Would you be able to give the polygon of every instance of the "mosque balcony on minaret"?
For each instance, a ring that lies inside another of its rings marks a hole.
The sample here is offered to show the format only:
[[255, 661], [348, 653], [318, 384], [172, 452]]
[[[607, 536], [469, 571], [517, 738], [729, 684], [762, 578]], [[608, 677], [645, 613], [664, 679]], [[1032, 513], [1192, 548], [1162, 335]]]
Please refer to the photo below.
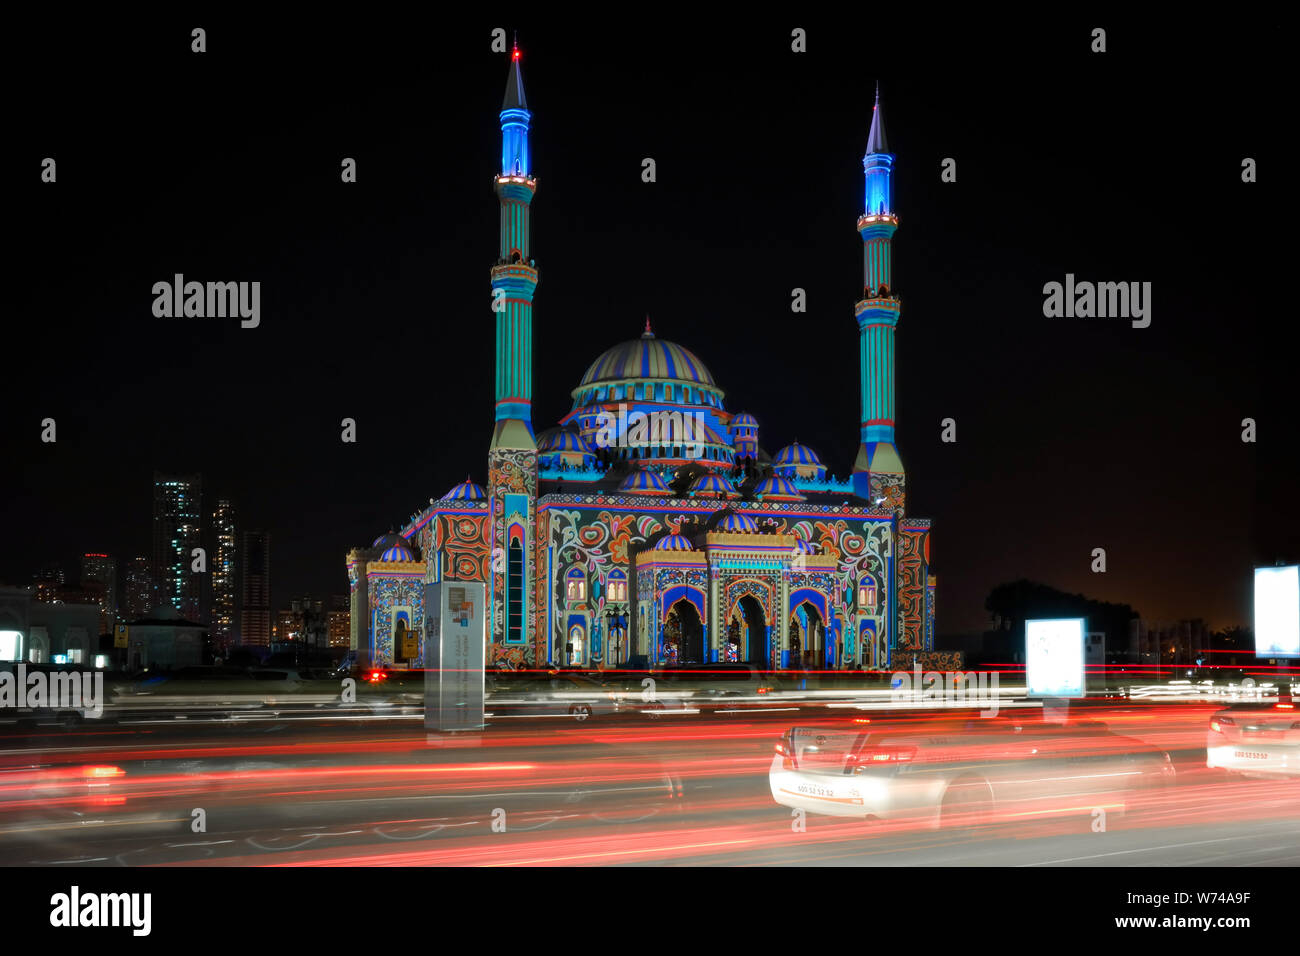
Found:
[[900, 222], [899, 216], [889, 213], [876, 213], [861, 216], [857, 223], [857, 229], [860, 233], [869, 226], [883, 224], [887, 224], [891, 225], [896, 229]]
[[883, 296], [870, 294], [877, 290], [868, 290], [869, 294], [865, 297], [857, 302], [855, 306], [855, 316], [859, 322], [874, 320], [882, 323], [896, 325], [901, 309], [901, 301], [899, 297], [891, 294]]
[[491, 283], [494, 288], [503, 288], [508, 294], [526, 296], [530, 301], [539, 279], [539, 271], [536, 266], [518, 262], [500, 262], [491, 269]]

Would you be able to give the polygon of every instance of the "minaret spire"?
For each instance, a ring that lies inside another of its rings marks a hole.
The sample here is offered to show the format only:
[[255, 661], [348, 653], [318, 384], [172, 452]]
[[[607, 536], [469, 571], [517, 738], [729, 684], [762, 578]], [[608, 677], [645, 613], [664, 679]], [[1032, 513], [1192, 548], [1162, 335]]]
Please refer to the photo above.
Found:
[[889, 153], [885, 135], [883, 112], [881, 106], [879, 81], [877, 81], [875, 101], [867, 146], [866, 155], [885, 154]]
[[892, 279], [892, 240], [899, 221], [894, 211], [891, 179], [894, 155], [887, 150], [878, 86], [864, 160], [865, 195], [864, 210], [856, 225], [864, 243], [864, 296], [854, 309], [859, 331], [861, 407], [860, 444], [854, 467], [853, 484], [855, 495], [866, 500], [868, 505], [898, 514], [904, 506], [905, 473], [895, 445], [895, 331], [901, 307]]

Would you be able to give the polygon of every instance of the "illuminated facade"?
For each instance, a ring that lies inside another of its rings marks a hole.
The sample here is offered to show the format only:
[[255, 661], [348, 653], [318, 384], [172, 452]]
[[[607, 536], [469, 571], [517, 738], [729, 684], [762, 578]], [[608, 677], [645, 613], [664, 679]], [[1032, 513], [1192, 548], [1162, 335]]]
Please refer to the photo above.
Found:
[[528, 142], [530, 120], [516, 48], [501, 112], [502, 164], [495, 181], [500, 213], [500, 246], [490, 274], [496, 347], [495, 414], [484, 487], [467, 478], [418, 513], [402, 528], [348, 554], [352, 647], [365, 663], [423, 665], [423, 587], [443, 579], [484, 581], [488, 596], [489, 662], [497, 666], [603, 666], [748, 661], [767, 667], [882, 668], [906, 664], [920, 655], [938, 667], [945, 662], [933, 652], [935, 579], [930, 573], [930, 524], [905, 515], [905, 473], [895, 445], [894, 334], [901, 306], [892, 284], [892, 238], [898, 225], [890, 182], [893, 165], [877, 95], [864, 162], [866, 198], [857, 226], [864, 244], [865, 284], [855, 311], [861, 366], [861, 424], [854, 472], [847, 481], [830, 476], [815, 451], [795, 441], [771, 456], [763, 450], [757, 418], [726, 410], [725, 393], [704, 363], [686, 347], [656, 337], [648, 319], [640, 337], [615, 345], [596, 358], [572, 394], [572, 408], [555, 426], [536, 433], [532, 423], [533, 300], [539, 276], [530, 241], [530, 214], [537, 189]]

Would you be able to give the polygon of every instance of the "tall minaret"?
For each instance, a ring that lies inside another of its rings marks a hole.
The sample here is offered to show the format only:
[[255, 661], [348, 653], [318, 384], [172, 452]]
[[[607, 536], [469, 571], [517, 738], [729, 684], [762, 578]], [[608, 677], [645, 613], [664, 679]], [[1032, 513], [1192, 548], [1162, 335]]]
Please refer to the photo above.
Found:
[[874, 505], [894, 511], [903, 509], [905, 497], [905, 472], [895, 446], [895, 331], [901, 308], [892, 280], [892, 238], [899, 222], [894, 212], [891, 184], [893, 156], [887, 149], [878, 85], [866, 153], [863, 160], [865, 176], [865, 209], [856, 226], [864, 242], [865, 297], [855, 305], [855, 313], [860, 335], [860, 379], [861, 395], [860, 444], [854, 466], [853, 493]]
[[502, 164], [494, 183], [500, 204], [500, 241], [498, 262], [491, 271], [496, 334], [495, 423], [489, 454], [489, 496], [493, 517], [491, 543], [493, 557], [490, 590], [491, 641], [515, 652], [530, 645], [534, 639], [533, 532], [537, 479], [536, 446], [531, 419], [532, 364], [532, 301], [538, 278], [530, 244], [530, 206], [537, 184], [531, 174], [528, 135], [531, 113], [527, 108], [520, 67], [521, 55], [516, 43], [512, 51], [510, 69], [500, 119], [502, 134]]
[[498, 261], [491, 273], [494, 312], [496, 316], [496, 421], [491, 448], [535, 450], [531, 419], [532, 359], [532, 301], [538, 277], [530, 246], [530, 208], [537, 181], [531, 176], [528, 134], [531, 113], [527, 108], [520, 67], [520, 51], [515, 45], [500, 119], [502, 134], [502, 162], [500, 174], [494, 180], [500, 203], [500, 240]]

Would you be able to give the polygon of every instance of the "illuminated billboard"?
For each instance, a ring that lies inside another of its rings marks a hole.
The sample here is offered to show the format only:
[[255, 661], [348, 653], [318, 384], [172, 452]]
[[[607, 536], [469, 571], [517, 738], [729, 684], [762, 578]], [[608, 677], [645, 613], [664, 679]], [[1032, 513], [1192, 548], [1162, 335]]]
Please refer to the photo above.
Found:
[[1081, 698], [1085, 696], [1085, 669], [1084, 665], [1086, 620], [1081, 618], [1026, 620], [1026, 679], [1028, 696], [1042, 698]]
[[1256, 568], [1254, 587], [1254, 628], [1257, 656], [1268, 658], [1300, 658], [1300, 566], [1291, 566]]

